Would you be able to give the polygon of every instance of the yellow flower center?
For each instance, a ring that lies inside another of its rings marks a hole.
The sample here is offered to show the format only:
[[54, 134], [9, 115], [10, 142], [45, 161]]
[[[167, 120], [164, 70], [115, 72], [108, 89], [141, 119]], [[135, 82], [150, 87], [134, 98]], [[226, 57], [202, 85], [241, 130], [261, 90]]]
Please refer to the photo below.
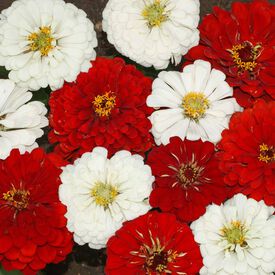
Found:
[[106, 117], [110, 116], [111, 112], [114, 108], [116, 104], [116, 96], [111, 92], [106, 92], [105, 94], [96, 96], [94, 99], [93, 103], [93, 107], [96, 114], [101, 117]]
[[164, 0], [154, 0], [154, 1], [152, 4], [146, 5], [143, 11], [142, 10], [142, 15], [147, 22], [148, 26], [151, 28], [155, 27], [159, 27], [162, 23], [168, 20], [168, 14], [166, 10], [166, 7], [167, 1], [164, 1], [164, 4], [163, 1]]
[[6, 193], [3, 193], [3, 200], [7, 201], [8, 205], [10, 205], [14, 207], [18, 210], [22, 210], [27, 208], [30, 196], [30, 192], [25, 190], [18, 189], [18, 190], [13, 187], [13, 189], [12, 189]]
[[119, 193], [116, 187], [115, 187], [110, 184], [99, 182], [95, 184], [91, 191], [91, 195], [94, 199], [96, 204], [105, 208], [107, 208], [109, 204], [113, 203], [113, 202]]
[[258, 159], [263, 162], [268, 163], [275, 161], [275, 148], [272, 146], [268, 146], [264, 143], [260, 145], [259, 148], [260, 153]]
[[231, 54], [232, 58], [234, 62], [238, 67], [241, 73], [242, 72], [246, 71], [253, 72], [257, 65], [256, 59], [257, 59], [259, 55], [261, 50], [261, 46], [259, 45], [258, 45], [254, 47], [253, 46], [250, 42], [244, 42], [244, 43], [236, 45], [230, 50], [228, 50]]
[[189, 118], [194, 120], [197, 121], [202, 117], [204, 116], [206, 111], [209, 107], [209, 102], [208, 100], [203, 93], [194, 92], [190, 92], [186, 95], [185, 95], [182, 101], [182, 107], [184, 110], [184, 115]]
[[243, 247], [247, 245], [245, 236], [247, 232], [247, 230], [245, 226], [242, 222], [238, 221], [232, 221], [230, 225], [221, 229], [222, 236], [227, 240], [229, 244], [238, 245], [239, 245], [242, 247]]
[[31, 51], [40, 51], [41, 55], [43, 56], [47, 56], [49, 53], [54, 47], [52, 44], [52, 43], [54, 39], [52, 36], [51, 29], [51, 27], [49, 27], [43, 26], [45, 27], [40, 27], [38, 32], [31, 33], [28, 37], [28, 41], [30, 41], [30, 45], [29, 46]]

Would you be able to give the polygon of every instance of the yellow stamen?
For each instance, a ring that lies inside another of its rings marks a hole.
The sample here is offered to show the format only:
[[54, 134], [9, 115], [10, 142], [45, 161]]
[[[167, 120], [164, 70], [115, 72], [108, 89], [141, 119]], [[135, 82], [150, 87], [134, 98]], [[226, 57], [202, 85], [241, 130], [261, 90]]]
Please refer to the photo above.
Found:
[[196, 121], [197, 121], [202, 117], [204, 116], [206, 111], [209, 107], [209, 102], [208, 100], [203, 93], [194, 92], [190, 92], [186, 95], [185, 95], [182, 101], [182, 107], [184, 110], [184, 115]]
[[99, 95], [94, 98], [93, 104], [94, 110], [97, 115], [101, 117], [106, 117], [110, 116], [111, 112], [114, 108], [116, 104], [116, 97], [113, 93], [109, 92], [108, 92], [103, 95]]
[[107, 208], [109, 204], [113, 203], [113, 202], [119, 193], [116, 187], [115, 187], [110, 184], [99, 182], [95, 184], [91, 191], [91, 195], [94, 199], [96, 204], [105, 207], [103, 208]]
[[40, 27], [38, 32], [31, 33], [28, 37], [28, 40], [31, 42], [29, 46], [31, 51], [40, 51], [41, 55], [43, 56], [47, 56], [49, 53], [54, 47], [52, 44], [52, 43], [54, 40], [53, 36], [52, 38], [51, 27], [49, 27], [43, 26], [45, 27]]
[[246, 236], [245, 236], [247, 232], [248, 231], [243, 223], [239, 221], [232, 221], [230, 225], [227, 228], [226, 226], [221, 229], [222, 236], [228, 241], [228, 243], [235, 245], [239, 245], [242, 247], [246, 246], [247, 245], [246, 240]]
[[[249, 42], [245, 42], [242, 44], [234, 45], [232, 49], [228, 50], [231, 54], [232, 58], [234, 62], [238, 67], [241, 73], [242, 72], [247, 71], [252, 72], [257, 66], [258, 65], [256, 61], [260, 53], [261, 46], [259, 45], [258, 45], [254, 47]], [[242, 56], [241, 51], [245, 52], [244, 56]]]
[[[139, 250], [137, 251], [131, 251], [130, 254], [144, 259], [144, 269], [146, 274], [150, 274], [157, 273], [157, 274], [162, 273], [168, 274], [172, 273], [172, 271], [168, 269], [168, 264], [173, 264], [176, 260], [176, 258], [181, 257], [185, 255], [185, 253], [178, 253], [177, 251], [169, 250], [165, 250], [165, 246], [161, 244], [160, 239], [157, 237], [153, 237], [152, 233], [149, 229], [149, 236], [151, 241], [151, 245], [143, 244], [141, 245]], [[137, 262], [130, 262], [131, 264], [135, 264]], [[175, 274], [179, 274], [177, 271]]]
[[30, 192], [25, 190], [18, 189], [18, 190], [13, 187], [11, 190], [6, 193], [3, 193], [3, 200], [7, 201], [9, 205], [10, 205], [14, 207], [18, 210], [22, 210], [26, 208], [27, 208], [29, 200], [30, 194]]
[[167, 21], [169, 17], [167, 11], [166, 12], [166, 7], [167, 1], [163, 2], [162, 0], [155, 0], [152, 4], [148, 5], [147, 4], [142, 12], [142, 15], [147, 22], [148, 26], [151, 28], [155, 27], [159, 27], [163, 22]]
[[275, 148], [272, 146], [268, 146], [264, 143], [259, 146], [260, 154], [258, 158], [259, 160], [263, 162], [268, 163], [275, 161]]

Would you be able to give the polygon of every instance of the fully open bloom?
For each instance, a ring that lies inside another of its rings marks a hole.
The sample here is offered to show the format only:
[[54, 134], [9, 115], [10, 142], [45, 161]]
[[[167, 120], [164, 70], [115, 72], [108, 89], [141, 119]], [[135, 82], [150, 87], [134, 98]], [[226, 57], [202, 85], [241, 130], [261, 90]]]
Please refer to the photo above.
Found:
[[222, 173], [217, 169], [218, 161], [216, 157], [214, 145], [209, 142], [181, 140], [180, 138], [175, 137], [171, 139], [169, 144], [165, 146], [155, 147], [150, 153], [148, 159], [148, 164], [152, 167], [152, 172], [156, 179], [153, 190], [150, 196], [150, 204], [154, 207], [159, 207], [162, 211], [174, 213], [180, 220], [188, 222], [192, 221], [200, 217], [205, 212], [206, 206], [213, 202], [219, 204], [225, 200], [227, 195], [226, 189], [222, 177]]
[[93, 24], [87, 17], [85, 13], [77, 8], [72, 4], [67, 4], [62, 0], [18, 0], [13, 2], [11, 6], [2, 12], [0, 19], [0, 65], [4, 65], [10, 71], [9, 78], [16, 82], [19, 86], [28, 88], [32, 90], [36, 90], [49, 85], [53, 90], [61, 87], [65, 81], [69, 82], [74, 81], [80, 72], [86, 72], [91, 66], [90, 60], [94, 59], [96, 54], [94, 49], [97, 45], [96, 35], [94, 29]]
[[74, 233], [74, 240], [81, 245], [88, 243], [90, 247], [98, 249], [106, 246], [107, 241], [121, 226], [124, 221], [133, 219], [147, 212], [150, 208], [147, 198], [149, 197], [154, 179], [149, 166], [144, 164], [142, 157], [139, 155], [132, 155], [127, 151], [119, 151], [110, 159], [106, 158], [108, 153], [106, 149], [102, 147], [95, 147], [92, 152], [83, 154], [81, 158], [75, 161], [74, 165], [68, 165], [64, 167], [61, 176], [62, 184], [59, 189], [59, 196], [61, 200], [67, 207], [68, 229]]
[[33, 275], [43, 268], [49, 263], [57, 263], [63, 260], [71, 252], [72, 246], [72, 237], [66, 228], [66, 219], [64, 216], [66, 209], [60, 202], [58, 198], [58, 187], [60, 183], [59, 176], [62, 170], [57, 168], [50, 158], [44, 153], [42, 149], [35, 149], [30, 153], [20, 154], [18, 150], [13, 150], [8, 158], [0, 161], [0, 261], [6, 271], [14, 269], [20, 270], [26, 275]]
[[190, 50], [186, 58], [190, 60], [203, 59], [211, 62], [213, 67], [222, 71], [226, 74], [228, 83], [235, 88], [234, 95], [237, 99], [238, 103], [244, 107], [248, 107], [252, 105], [255, 99], [261, 97], [266, 100], [275, 100], [275, 18], [274, 5], [265, 0], [255, 0], [248, 3], [236, 2], [232, 4], [232, 11], [225, 11], [218, 7], [214, 7], [214, 12], [204, 18], [199, 28], [201, 37], [200, 44]]
[[246, 110], [242, 113], [235, 114], [230, 121], [229, 129], [222, 132], [222, 139], [219, 145], [220, 151], [220, 162], [219, 166], [224, 175], [224, 180], [227, 185], [231, 187], [233, 193], [242, 193], [257, 200], [263, 199], [267, 205], [275, 206], [275, 186], [274, 182], [275, 168], [275, 102], [266, 103], [261, 101], [255, 103], [254, 108]]
[[267, 275], [272, 275], [275, 270], [275, 216], [273, 215], [275, 207], [267, 207], [263, 201], [258, 202], [253, 199], [247, 199], [243, 194], [238, 194], [220, 206], [216, 205], [210, 205], [204, 215], [190, 225], [194, 234], [196, 242], [199, 243], [204, 265], [200, 272], [201, 275], [225, 275], [229, 274], [240, 275], [256, 274]]
[[177, 221], [175, 216], [171, 214], [159, 213], [154, 211], [139, 217], [133, 221], [125, 222], [122, 227], [116, 233], [108, 242], [107, 247], [107, 261], [105, 271], [107, 275], [134, 274], [138, 274], [143, 275], [147, 274], [158, 275], [173, 274], [178, 275], [183, 274], [196, 275], [202, 266], [202, 261], [198, 246], [195, 242], [191, 230], [187, 225]]
[[163, 69], [167, 67], [171, 59], [174, 63], [178, 64], [185, 53], [192, 47], [198, 44], [199, 40], [199, 33], [197, 29], [199, 18], [199, 0], [109, 0], [103, 13], [103, 30], [107, 32], [109, 42], [114, 45], [119, 52], [140, 64], [147, 67], [153, 66], [157, 69]]
[[18, 88], [11, 80], [0, 80], [0, 159], [5, 159], [13, 148], [18, 148], [21, 152], [30, 151], [39, 145], [35, 141], [43, 135], [43, 132], [42, 128], [48, 125], [48, 121], [46, 117], [47, 110], [44, 104], [38, 101], [34, 101], [27, 103], [32, 97], [32, 93], [28, 92], [26, 88]]
[[219, 71], [211, 68], [210, 63], [198, 59], [194, 64], [189, 65], [185, 67], [182, 73], [174, 71], [170, 72], [161, 72], [158, 77], [153, 83], [153, 89], [152, 93], [147, 99], [147, 105], [158, 109], [150, 117], [153, 126], [152, 131], [156, 144], [168, 144], [171, 137], [176, 136], [180, 137], [181, 139], [196, 140], [200, 139], [210, 141], [214, 143], [221, 139], [221, 133], [228, 125], [231, 115], [235, 112], [241, 110], [232, 95], [233, 91], [225, 81], [225, 75]]
[[75, 83], [71, 84], [65, 84], [63, 88], [51, 94], [49, 103], [50, 107], [50, 124], [53, 129], [49, 135], [49, 142], [57, 144], [55, 151], [68, 159], [75, 159], [85, 152], [90, 152], [95, 146], [103, 146], [108, 149], [110, 154], [122, 149], [143, 154], [151, 148], [152, 144], [152, 138], [149, 132], [151, 124], [147, 117], [153, 111], [145, 105], [146, 97], [151, 93], [151, 79], [145, 76], [132, 65], [125, 65], [125, 62], [119, 58], [112, 59], [102, 58], [97, 58], [88, 74], [80, 74]]

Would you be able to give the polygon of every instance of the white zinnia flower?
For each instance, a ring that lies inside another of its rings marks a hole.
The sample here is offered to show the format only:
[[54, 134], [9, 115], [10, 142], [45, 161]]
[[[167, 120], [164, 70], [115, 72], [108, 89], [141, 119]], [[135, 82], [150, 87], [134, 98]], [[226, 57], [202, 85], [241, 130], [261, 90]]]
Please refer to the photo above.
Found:
[[271, 275], [275, 270], [275, 217], [273, 214], [275, 208], [266, 206], [263, 201], [258, 202], [253, 199], [247, 199], [243, 194], [238, 194], [220, 206], [213, 204], [208, 207], [205, 214], [191, 224], [191, 228], [194, 234], [196, 242], [199, 243], [204, 265], [200, 272], [203, 275]]
[[150, 118], [152, 125], [152, 131], [156, 144], [168, 144], [171, 137], [177, 136], [182, 139], [195, 140], [202, 139], [215, 143], [221, 140], [221, 132], [228, 127], [229, 121], [233, 113], [242, 109], [232, 97], [234, 91], [225, 81], [226, 75], [217, 69], [211, 69], [210, 63], [202, 60], [198, 60], [194, 63], [185, 67], [182, 73], [174, 71], [168, 72], [161, 72], [158, 77], [153, 83], [152, 94], [147, 97], [147, 105], [156, 109], [162, 108], [154, 112]]
[[91, 248], [99, 249], [106, 246], [108, 240], [121, 226], [124, 221], [133, 219], [146, 213], [150, 208], [147, 198], [149, 197], [154, 179], [149, 166], [144, 164], [142, 157], [139, 155], [132, 155], [127, 151], [120, 151], [108, 160], [107, 156], [108, 152], [104, 147], [95, 147], [92, 152], [83, 154], [81, 158], [75, 161], [74, 165], [68, 165], [64, 167], [61, 176], [62, 183], [59, 189], [59, 195], [61, 202], [67, 206], [67, 211], [66, 216], [68, 220], [67, 228], [74, 233], [74, 241], [81, 245], [88, 243]]
[[180, 62], [182, 55], [186, 54], [189, 49], [197, 45], [199, 41], [199, 32], [197, 28], [199, 20], [200, 5], [199, 0], [109, 0], [103, 13], [103, 30], [107, 33], [109, 42], [113, 44], [120, 53], [140, 64], [147, 67], [153, 66], [157, 69], [163, 69], [167, 67], [171, 59], [177, 64]]
[[26, 87], [32, 90], [37, 90], [43, 87], [50, 85], [51, 89], [55, 90], [63, 86], [64, 80], [68, 82], [74, 81], [80, 72], [87, 72], [91, 65], [90, 60], [95, 59], [96, 54], [93, 48], [97, 46], [97, 41], [93, 24], [87, 17], [84, 11], [80, 10], [72, 4], [67, 4], [62, 0], [18, 0], [13, 2], [9, 8], [3, 11], [0, 17], [0, 65], [5, 66], [7, 70], [11, 70], [8, 77], [22, 87]]
[[32, 93], [28, 92], [26, 88], [15, 87], [15, 84], [9, 80], [0, 80], [0, 159], [4, 159], [8, 157], [11, 150], [17, 148], [23, 153], [26, 151], [30, 151], [34, 148], [38, 147], [38, 143], [34, 142], [44, 134], [42, 128], [48, 125], [48, 121], [46, 117], [47, 110], [43, 103], [36, 101], [27, 103], [32, 97]]

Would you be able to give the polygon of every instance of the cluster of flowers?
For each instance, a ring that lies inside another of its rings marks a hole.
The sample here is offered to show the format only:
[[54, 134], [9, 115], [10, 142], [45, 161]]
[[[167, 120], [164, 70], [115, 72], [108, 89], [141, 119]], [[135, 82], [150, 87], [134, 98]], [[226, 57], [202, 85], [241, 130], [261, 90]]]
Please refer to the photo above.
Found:
[[[254, 0], [249, 3], [235, 2], [229, 12], [217, 7], [199, 23], [199, 0], [109, 0], [103, 13], [103, 28], [109, 40], [121, 54], [146, 67], [153, 66], [157, 69], [166, 69], [170, 61], [178, 65], [185, 54], [185, 61], [179, 71], [163, 71], [153, 80], [146, 76], [133, 65], [129, 65], [121, 58], [96, 57], [97, 40], [93, 24], [82, 10], [61, 0], [17, 0], [0, 14], [0, 64], [9, 71], [9, 80], [0, 80], [0, 262], [6, 270], [19, 269], [26, 275], [35, 274], [49, 263], [59, 263], [72, 251], [73, 241], [80, 245], [88, 244], [93, 249], [107, 248], [106, 274], [114, 275], [127, 274], [182, 274], [193, 275], [240, 274], [271, 275], [275, 270], [275, 87], [275, 7], [266, 0]], [[46, 105], [38, 101], [31, 101], [32, 93], [48, 86], [51, 88], [48, 116]], [[48, 140], [55, 148], [50, 154], [38, 147], [37, 139], [43, 136], [43, 128], [49, 125]]]

